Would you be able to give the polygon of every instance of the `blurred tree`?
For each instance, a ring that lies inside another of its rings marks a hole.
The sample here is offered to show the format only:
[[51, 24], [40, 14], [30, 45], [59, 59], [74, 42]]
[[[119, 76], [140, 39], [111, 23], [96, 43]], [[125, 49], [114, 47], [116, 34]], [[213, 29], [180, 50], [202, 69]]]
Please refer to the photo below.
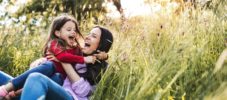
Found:
[[[76, 17], [78, 21], [89, 18], [94, 18], [95, 20], [93, 21], [97, 21], [100, 14], [105, 13], [105, 9], [102, 6], [102, 2], [103, 4], [104, 0], [28, 0], [26, 4], [21, 7], [17, 12], [12, 14], [13, 17], [20, 19], [22, 17], [20, 16], [25, 16], [25, 20], [19, 20], [19, 22], [30, 26], [27, 27], [32, 29], [32, 26], [37, 26], [37, 22], [40, 21], [42, 22], [40, 26], [47, 27], [48, 25], [49, 20], [53, 19], [51, 18], [61, 13], [67, 13], [71, 14]], [[15, 2], [15, 0], [9, 0], [10, 3], [14, 4]]]
[[123, 11], [120, 0], [113, 0], [113, 4], [115, 5], [117, 9], [120, 13], [121, 15], [123, 12]]

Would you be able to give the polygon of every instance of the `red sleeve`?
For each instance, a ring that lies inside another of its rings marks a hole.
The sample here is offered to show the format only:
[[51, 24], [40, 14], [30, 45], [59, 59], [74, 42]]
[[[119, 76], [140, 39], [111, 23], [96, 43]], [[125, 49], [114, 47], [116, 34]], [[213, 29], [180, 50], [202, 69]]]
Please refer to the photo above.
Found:
[[83, 56], [74, 55], [65, 51], [63, 47], [59, 44], [58, 44], [57, 40], [54, 40], [50, 42], [50, 49], [49, 49], [59, 61], [67, 63], [84, 63], [84, 59]]
[[83, 56], [80, 56], [74, 55], [66, 52], [63, 52], [59, 53], [59, 54], [55, 56], [59, 61], [67, 63], [84, 63], [84, 59]]
[[49, 51], [55, 55], [55, 56], [64, 51], [64, 48], [56, 41], [58, 40], [52, 40], [49, 45], [48, 48], [49, 46]]

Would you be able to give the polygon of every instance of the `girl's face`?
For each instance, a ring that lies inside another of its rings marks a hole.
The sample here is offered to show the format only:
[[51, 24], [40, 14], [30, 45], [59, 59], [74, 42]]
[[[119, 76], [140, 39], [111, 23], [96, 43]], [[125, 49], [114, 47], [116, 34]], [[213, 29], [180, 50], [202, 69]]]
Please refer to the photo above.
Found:
[[75, 45], [76, 41], [75, 43], [76, 34], [77, 35], [76, 31], [76, 27], [74, 22], [70, 21], [69, 21], [65, 23], [60, 30], [61, 31], [55, 31], [56, 36], [57, 36], [62, 39], [66, 41], [64, 42], [66, 42], [68, 47], [73, 47], [71, 46]]
[[90, 34], [89, 35], [85, 37], [85, 44], [83, 49], [82, 50], [84, 54], [90, 54], [94, 52], [92, 51], [94, 51], [98, 48], [101, 36], [101, 30], [98, 28], [93, 28], [90, 32]]

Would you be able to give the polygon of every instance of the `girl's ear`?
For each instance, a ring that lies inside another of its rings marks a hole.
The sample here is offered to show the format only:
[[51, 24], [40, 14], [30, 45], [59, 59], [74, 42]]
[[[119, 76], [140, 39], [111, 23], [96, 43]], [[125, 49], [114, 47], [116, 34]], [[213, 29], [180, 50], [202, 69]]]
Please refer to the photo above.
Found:
[[58, 37], [60, 37], [60, 31], [55, 31], [54, 34]]

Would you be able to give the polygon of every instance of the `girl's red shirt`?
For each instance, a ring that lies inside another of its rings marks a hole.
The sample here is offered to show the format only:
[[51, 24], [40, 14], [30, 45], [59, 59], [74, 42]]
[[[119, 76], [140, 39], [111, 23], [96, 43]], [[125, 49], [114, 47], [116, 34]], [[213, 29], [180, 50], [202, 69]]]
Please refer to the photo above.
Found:
[[49, 46], [48, 47], [50, 48], [48, 50], [52, 53], [54, 54], [55, 57], [57, 58], [60, 62], [53, 61], [55, 66], [56, 72], [58, 72], [61, 73], [63, 76], [65, 78], [66, 77], [66, 74], [60, 62], [64, 62], [64, 63], [71, 63], [74, 66], [75, 64], [77, 64], [77, 63], [81, 63], [81, 64], [84, 63], [84, 57], [82, 56], [82, 52], [81, 49], [78, 46], [71, 49], [66, 49], [62, 47], [58, 42], [57, 40], [52, 40], [49, 44]]

